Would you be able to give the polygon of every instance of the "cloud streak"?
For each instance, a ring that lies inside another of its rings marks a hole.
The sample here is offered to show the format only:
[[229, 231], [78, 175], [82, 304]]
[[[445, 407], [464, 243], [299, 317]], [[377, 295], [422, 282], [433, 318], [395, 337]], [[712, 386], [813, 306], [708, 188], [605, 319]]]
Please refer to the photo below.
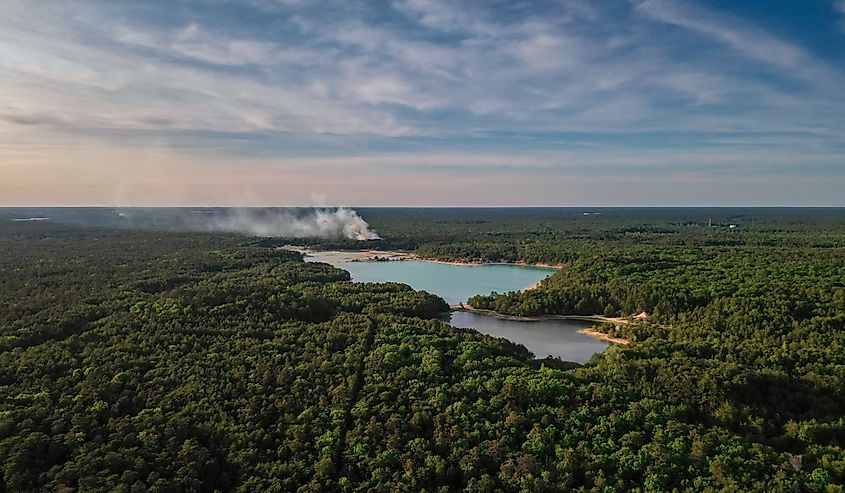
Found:
[[[0, 12], [0, 154], [33, 165], [33, 173], [47, 174], [47, 163], [93, 152], [99, 145], [123, 156], [119, 149], [160, 149], [181, 164], [180, 176], [193, 176], [193, 167], [204, 169], [211, 179], [231, 175], [224, 168], [259, 167], [273, 161], [276, 173], [298, 173], [297, 163], [310, 163], [315, 173], [326, 173], [323, 162], [353, 162], [360, 177], [376, 182], [388, 172], [407, 173], [447, 156], [456, 173], [501, 173], [504, 166], [557, 178], [588, 162], [595, 175], [618, 176], [623, 162], [676, 163], [679, 170], [696, 166], [706, 174], [707, 158], [736, 163], [737, 173], [819, 166], [843, 157], [845, 125], [841, 60], [818, 51], [813, 40], [790, 37], [758, 18], [681, 1], [633, 0], [501, 3], [473, 1], [397, 0], [383, 4], [332, 2], [332, 9], [315, 2], [263, 0], [221, 0], [199, 8], [191, 3], [70, 0], [42, 5], [13, 1]], [[476, 165], [492, 156], [506, 156], [510, 161]], [[280, 199], [304, 191], [280, 189]], [[56, 152], [65, 146], [79, 147], [80, 152]], [[82, 160], [65, 165], [95, 168]], [[827, 166], [831, 179], [842, 173]], [[0, 175], [9, 184], [20, 178]], [[138, 165], [159, 169], [148, 160]], [[742, 147], [726, 141], [748, 141]]]

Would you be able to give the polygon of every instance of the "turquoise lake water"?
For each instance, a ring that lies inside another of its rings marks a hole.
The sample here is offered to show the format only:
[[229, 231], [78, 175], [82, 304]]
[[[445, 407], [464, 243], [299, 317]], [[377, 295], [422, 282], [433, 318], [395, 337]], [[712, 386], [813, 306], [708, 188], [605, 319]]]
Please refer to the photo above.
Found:
[[[527, 288], [554, 273], [557, 269], [507, 264], [456, 265], [416, 260], [390, 261], [350, 261], [361, 258], [361, 252], [312, 252], [305, 257], [305, 261], [330, 263], [349, 272], [354, 282], [398, 282], [441, 296], [447, 303], [454, 304], [465, 302], [474, 295], [521, 290]], [[505, 338], [524, 345], [538, 357], [557, 356], [564, 360], [585, 363], [592, 355], [606, 349], [608, 343], [580, 333], [577, 330], [590, 324], [563, 320], [523, 321], [504, 320], [486, 315], [457, 311], [452, 313], [450, 323], [457, 327], [472, 328], [482, 333]]]

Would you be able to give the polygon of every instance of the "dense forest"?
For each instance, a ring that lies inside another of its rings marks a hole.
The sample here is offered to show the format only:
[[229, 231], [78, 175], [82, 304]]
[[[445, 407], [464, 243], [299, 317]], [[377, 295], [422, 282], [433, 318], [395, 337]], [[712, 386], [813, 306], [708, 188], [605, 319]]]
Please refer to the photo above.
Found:
[[639, 210], [512, 209], [358, 210], [385, 239], [366, 243], [371, 248], [415, 250], [421, 257], [491, 263], [495, 261], [549, 263], [563, 266], [533, 291], [502, 293], [471, 298], [475, 306], [514, 315], [604, 314], [627, 316], [647, 311], [647, 321], [602, 328], [633, 341], [627, 346], [613, 346], [584, 366], [534, 360], [523, 347], [440, 322], [439, 315], [448, 308], [438, 297], [402, 285], [351, 283], [345, 270], [303, 262], [298, 254], [274, 249], [278, 242], [295, 241], [325, 247], [353, 247], [359, 244], [345, 240], [272, 240], [222, 235], [119, 228], [116, 225], [78, 219], [98, 212], [63, 211], [71, 221], [11, 221], [0, 213], [0, 491], [845, 491], [845, 211], [730, 209]]

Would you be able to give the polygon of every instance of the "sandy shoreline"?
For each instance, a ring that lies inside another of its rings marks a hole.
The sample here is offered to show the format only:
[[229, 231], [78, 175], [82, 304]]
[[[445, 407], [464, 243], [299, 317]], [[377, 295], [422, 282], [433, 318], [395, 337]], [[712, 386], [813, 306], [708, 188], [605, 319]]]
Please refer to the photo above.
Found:
[[541, 278], [541, 280], [521, 290], [524, 291], [533, 290], [539, 288], [543, 280]]
[[602, 340], [615, 344], [623, 345], [627, 345], [631, 343], [630, 340], [618, 337], [614, 337], [604, 333], [598, 331], [592, 328], [582, 328], [577, 332]]
[[443, 264], [461, 266], [475, 266], [498, 265], [504, 265], [530, 267], [534, 267], [554, 269], [560, 269], [564, 267], [563, 265], [556, 265], [540, 263], [512, 262], [484, 262], [480, 261], [470, 262], [446, 261], [423, 257], [417, 255], [413, 253], [408, 253], [410, 259]]
[[[407, 251], [385, 250], [323, 250], [291, 245], [285, 245], [278, 248], [285, 250], [295, 251], [304, 255], [317, 254], [323, 252], [336, 251], [349, 254], [352, 258], [349, 262], [386, 261], [392, 261], [415, 260], [449, 265], [464, 266], [509, 265], [513, 265], [529, 267], [537, 267], [555, 269], [559, 269], [563, 267], [562, 265], [556, 265], [540, 263], [512, 262], [480, 262], [482, 261], [470, 262], [448, 261], [423, 257], [413, 252]], [[525, 289], [533, 289], [538, 285], [534, 285]]]

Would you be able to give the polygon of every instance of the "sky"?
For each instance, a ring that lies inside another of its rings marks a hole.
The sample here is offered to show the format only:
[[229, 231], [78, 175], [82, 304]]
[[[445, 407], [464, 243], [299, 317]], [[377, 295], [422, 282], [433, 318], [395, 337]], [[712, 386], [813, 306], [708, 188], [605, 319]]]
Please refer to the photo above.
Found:
[[423, 206], [617, 206], [766, 205], [845, 206], [845, 0], [661, 0], [461, 1], [429, 0], [339, 1], [299, 0], [0, 0], [0, 206], [42, 205]]

